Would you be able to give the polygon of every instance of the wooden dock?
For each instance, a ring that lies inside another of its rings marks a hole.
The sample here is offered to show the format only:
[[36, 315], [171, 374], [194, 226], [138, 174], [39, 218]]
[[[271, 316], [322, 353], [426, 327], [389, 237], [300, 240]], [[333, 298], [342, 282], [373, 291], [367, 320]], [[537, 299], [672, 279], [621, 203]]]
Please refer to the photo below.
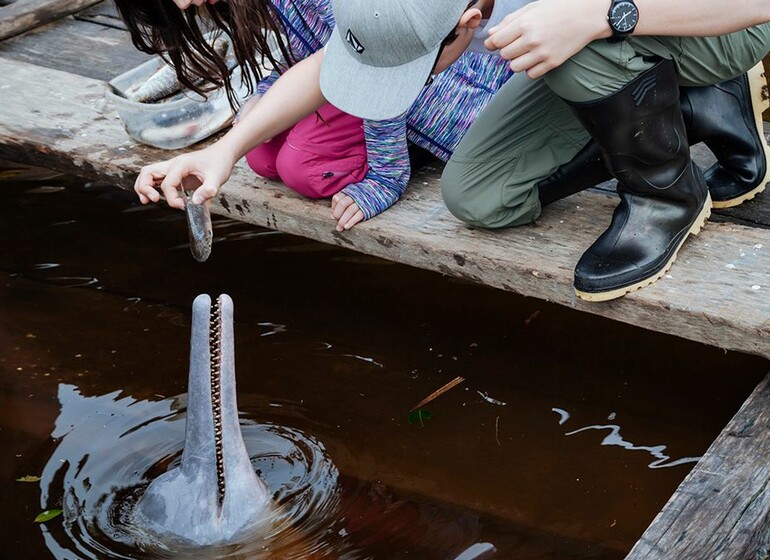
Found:
[[[617, 201], [608, 186], [583, 193], [550, 206], [535, 225], [501, 231], [487, 231], [466, 227], [453, 218], [443, 206], [438, 189], [439, 168], [428, 166], [416, 173], [405, 197], [389, 211], [342, 234], [335, 231], [328, 202], [303, 199], [276, 182], [258, 179], [242, 164], [212, 206], [213, 212], [256, 225], [275, 229], [565, 306], [726, 349], [770, 357], [770, 192], [733, 210], [719, 212], [697, 238], [688, 241], [668, 275], [654, 285], [619, 300], [594, 305], [576, 299], [572, 287], [573, 267], [582, 253], [606, 226]], [[104, 82], [147, 59], [133, 49], [113, 7], [105, 2], [77, 11], [92, 2], [60, 1], [59, 11], [76, 13], [41, 26], [15, 27], [0, 44], [0, 158], [37, 165], [129, 188], [140, 166], [168, 157], [170, 153], [138, 145], [128, 138], [114, 109], [104, 99]], [[627, 558], [632, 559], [764, 559], [760, 551], [770, 549], [770, 467], [765, 459], [770, 453], [770, 377], [761, 384], [689, 476]], [[0, 8], [0, 22], [10, 10], [21, 14], [21, 3], [55, 4], [38, 0], [18, 0]], [[704, 147], [694, 147], [694, 156], [701, 164], [710, 158]]]

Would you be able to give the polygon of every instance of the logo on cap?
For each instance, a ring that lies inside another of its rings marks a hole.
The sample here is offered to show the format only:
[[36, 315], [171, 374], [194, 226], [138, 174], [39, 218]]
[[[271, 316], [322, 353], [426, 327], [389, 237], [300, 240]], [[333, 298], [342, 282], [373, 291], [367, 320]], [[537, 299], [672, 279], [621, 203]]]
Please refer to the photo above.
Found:
[[352, 47], [356, 53], [361, 54], [365, 51], [365, 47], [363, 47], [359, 41], [355, 36], [349, 28], [346, 34], [346, 40]]

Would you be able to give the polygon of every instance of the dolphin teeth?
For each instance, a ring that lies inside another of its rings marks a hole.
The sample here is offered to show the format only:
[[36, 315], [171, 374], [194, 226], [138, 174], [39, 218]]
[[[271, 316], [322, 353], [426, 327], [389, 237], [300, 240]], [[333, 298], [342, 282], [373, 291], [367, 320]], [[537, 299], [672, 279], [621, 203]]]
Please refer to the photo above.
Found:
[[210, 345], [209, 349], [210, 357], [210, 380], [211, 400], [215, 446], [215, 459], [217, 471], [218, 493], [218, 502], [221, 509], [224, 502], [226, 488], [224, 470], [224, 454], [222, 432], [221, 381], [221, 346], [220, 341], [222, 324], [221, 317], [221, 311], [218, 300], [212, 301], [210, 320], [210, 330], [209, 335]]

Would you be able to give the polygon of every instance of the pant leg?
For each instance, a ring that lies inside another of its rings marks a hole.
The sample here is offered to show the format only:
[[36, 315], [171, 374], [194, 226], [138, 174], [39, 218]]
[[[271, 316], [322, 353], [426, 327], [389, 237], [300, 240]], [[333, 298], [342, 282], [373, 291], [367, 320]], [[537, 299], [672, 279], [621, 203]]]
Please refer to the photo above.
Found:
[[682, 54], [675, 62], [679, 75], [679, 83], [683, 86], [697, 86], [712, 85], [741, 75], [761, 61], [770, 51], [770, 23], [768, 23], [730, 34], [714, 37], [689, 37], [681, 38]]
[[471, 127], [448, 162], [442, 177], [442, 194], [449, 210], [461, 221], [483, 227], [507, 227], [531, 222], [540, 215], [540, 206], [536, 183], [548, 176], [560, 165], [569, 162], [590, 137], [560, 98], [578, 102], [592, 101], [613, 94], [664, 58], [674, 60], [682, 85], [709, 85], [740, 75], [764, 57], [770, 48], [770, 23], [719, 37], [694, 38], [672, 37], [632, 37], [621, 43], [593, 42], [560, 67], [551, 71], [542, 80], [530, 81], [522, 74], [515, 75], [497, 94]]
[[308, 116], [293, 127], [279, 153], [276, 161], [277, 171], [286, 186], [308, 197], [319, 198], [332, 196], [350, 184], [363, 180], [368, 170], [366, 146], [362, 120], [346, 113], [327, 103], [315, 113]]
[[245, 157], [248, 164], [255, 173], [263, 177], [270, 179], [278, 179], [279, 175], [276, 165], [277, 157], [287, 138], [289, 131], [284, 131], [269, 141], [264, 143], [249, 151]]
[[611, 95], [662, 59], [673, 60], [681, 86], [697, 86], [710, 85], [730, 79], [746, 72], [766, 55], [770, 49], [770, 24], [764, 24], [741, 31], [716, 37], [666, 37], [662, 36], [630, 37], [621, 43], [610, 43], [605, 40], [594, 41], [559, 67], [546, 74], [545, 81], [559, 97], [576, 102], [592, 101]]
[[446, 165], [441, 181], [442, 195], [449, 210], [459, 219], [469, 224], [482, 227], [497, 228], [530, 223], [539, 216], [541, 209], [536, 183], [570, 160], [587, 143], [589, 136], [564, 102], [549, 89], [543, 80], [531, 80], [524, 74], [515, 74], [498, 92], [472, 125]]

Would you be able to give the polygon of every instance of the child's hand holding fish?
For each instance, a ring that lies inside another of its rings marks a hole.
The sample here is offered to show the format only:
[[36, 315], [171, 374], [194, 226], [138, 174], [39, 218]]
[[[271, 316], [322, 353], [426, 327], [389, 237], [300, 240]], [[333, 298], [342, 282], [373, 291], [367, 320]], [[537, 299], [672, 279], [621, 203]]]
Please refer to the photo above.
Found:
[[134, 188], [142, 204], [159, 201], [161, 191], [169, 206], [183, 210], [185, 206], [180, 190], [187, 181], [194, 179], [201, 185], [192, 193], [192, 201], [198, 205], [215, 197], [221, 187], [229, 178], [235, 163], [230, 150], [224, 149], [218, 143], [201, 150], [184, 154], [168, 160], [143, 167], [135, 182]]
[[194, 176], [201, 184], [192, 195], [192, 203], [201, 204], [215, 197], [220, 189], [229, 178], [236, 163], [250, 150], [292, 126], [301, 119], [317, 110], [325, 101], [320, 91], [319, 80], [323, 51], [319, 51], [288, 69], [282, 76], [241, 118], [238, 126], [234, 127], [217, 142], [203, 149], [143, 167], [133, 187], [143, 204], [160, 201], [159, 188], [170, 207], [184, 210], [184, 201], [179, 192], [186, 177]]

